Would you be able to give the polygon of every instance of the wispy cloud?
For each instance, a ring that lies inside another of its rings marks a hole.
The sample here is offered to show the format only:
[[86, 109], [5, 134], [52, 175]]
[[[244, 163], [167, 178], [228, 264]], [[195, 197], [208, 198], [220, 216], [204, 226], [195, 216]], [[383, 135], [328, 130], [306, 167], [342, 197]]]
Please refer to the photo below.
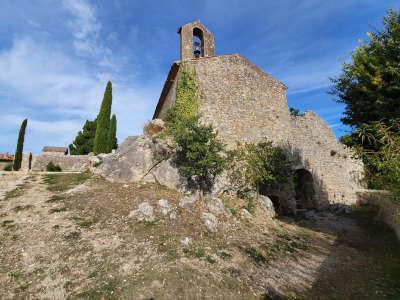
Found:
[[96, 17], [94, 7], [87, 2], [83, 0], [64, 0], [63, 2], [64, 6], [68, 9], [73, 16], [73, 19], [68, 22], [68, 24], [74, 36], [74, 46], [77, 52], [88, 54], [97, 53], [97, 42], [101, 26]]

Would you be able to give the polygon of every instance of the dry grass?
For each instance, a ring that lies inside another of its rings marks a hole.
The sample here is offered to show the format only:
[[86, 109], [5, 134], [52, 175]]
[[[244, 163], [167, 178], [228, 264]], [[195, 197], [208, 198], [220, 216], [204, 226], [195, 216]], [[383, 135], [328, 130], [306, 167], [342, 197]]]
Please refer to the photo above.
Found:
[[[270, 293], [284, 294], [287, 299], [331, 299], [352, 299], [357, 292], [365, 299], [373, 299], [377, 292], [382, 298], [399, 295], [398, 284], [394, 280], [399, 265], [398, 245], [390, 241], [391, 234], [364, 221], [364, 214], [350, 216], [320, 215], [317, 220], [297, 222], [293, 219], [271, 220], [266, 218], [258, 207], [251, 221], [240, 220], [237, 216], [219, 217], [220, 223], [218, 233], [207, 232], [200, 218], [206, 206], [199, 201], [187, 207], [178, 209], [180, 193], [156, 184], [124, 184], [111, 183], [99, 178], [91, 178], [89, 189], [81, 193], [60, 193], [87, 180], [88, 175], [66, 174], [45, 176], [45, 184], [38, 181], [28, 192], [33, 197], [21, 196], [17, 204], [0, 207], [0, 229], [2, 234], [0, 240], [0, 293], [6, 298], [30, 298], [137, 299], [259, 299]], [[128, 218], [129, 212], [145, 201], [149, 202], [155, 209], [155, 222], [138, 222]], [[170, 204], [177, 207], [178, 217], [174, 221], [162, 215], [156, 206], [160, 198], [167, 199]], [[234, 212], [247, 205], [245, 201], [232, 197], [225, 196], [223, 202]], [[189, 236], [193, 242], [184, 247], [181, 240]], [[384, 266], [376, 266], [380, 259], [385, 259]], [[31, 205], [28, 209], [14, 209]]]

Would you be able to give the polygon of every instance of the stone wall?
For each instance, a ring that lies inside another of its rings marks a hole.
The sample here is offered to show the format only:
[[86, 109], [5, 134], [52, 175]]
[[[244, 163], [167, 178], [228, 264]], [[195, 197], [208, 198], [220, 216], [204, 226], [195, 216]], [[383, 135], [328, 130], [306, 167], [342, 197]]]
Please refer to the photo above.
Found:
[[313, 112], [306, 112], [303, 116], [291, 117], [291, 129], [292, 131], [290, 141], [294, 154], [296, 169], [304, 168], [312, 173], [314, 180], [315, 190], [318, 191], [319, 202], [340, 203], [349, 204], [356, 203], [358, 198], [356, 193], [361, 187], [361, 181], [363, 177], [363, 166], [361, 161], [353, 158], [354, 154], [350, 149], [338, 142], [332, 130], [329, 125]]
[[[176, 65], [180, 68], [184, 66], [195, 70], [197, 77], [199, 89], [199, 103], [202, 122], [212, 124], [227, 147], [232, 148], [236, 146], [237, 142], [258, 142], [266, 138], [275, 144], [290, 148], [293, 154], [295, 169], [304, 168], [312, 174], [316, 193], [315, 201], [317, 205], [323, 202], [336, 203], [356, 203], [357, 199], [356, 191], [361, 188], [360, 180], [363, 176], [363, 168], [362, 163], [352, 158], [352, 152], [339, 143], [329, 126], [314, 113], [308, 112], [302, 117], [292, 117], [289, 111], [286, 98], [286, 86], [261, 70], [245, 58], [238, 54], [224, 56], [208, 57], [177, 62]], [[163, 91], [164, 97], [161, 97], [154, 118], [163, 118], [168, 108], [174, 105], [176, 90], [176, 77], [173, 82], [168, 82], [168, 91]]]
[[[211, 122], [229, 148], [236, 146], [237, 141], [248, 142], [256, 142], [266, 137], [270, 137], [273, 141], [280, 142], [286, 141], [291, 134], [289, 113], [285, 94], [286, 86], [264, 72], [239, 54], [197, 59], [178, 63], [195, 70], [198, 79], [200, 112], [205, 123]], [[175, 102], [176, 79], [168, 92], [159, 114], [154, 117], [165, 118], [165, 113]]]
[[46, 167], [48, 163], [52, 162], [57, 165], [61, 167], [62, 171], [78, 172], [82, 172], [88, 170], [91, 164], [91, 155], [72, 155], [50, 154], [42, 154], [38, 155], [33, 155], [32, 166], [32, 171], [46, 171]]
[[377, 190], [360, 190], [358, 194], [360, 201], [362, 205], [371, 205], [377, 207], [378, 213], [377, 218], [383, 222], [391, 228], [395, 233], [400, 242], [400, 204], [396, 204], [389, 200], [388, 197], [389, 196], [387, 191]]

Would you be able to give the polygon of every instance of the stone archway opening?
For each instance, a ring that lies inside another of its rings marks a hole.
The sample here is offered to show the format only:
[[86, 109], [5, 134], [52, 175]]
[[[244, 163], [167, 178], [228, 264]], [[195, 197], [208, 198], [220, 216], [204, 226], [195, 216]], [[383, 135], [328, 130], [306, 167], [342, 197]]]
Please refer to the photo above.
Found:
[[204, 40], [203, 31], [197, 27], [196, 26], [193, 30], [193, 53], [194, 57], [198, 58], [199, 57], [204, 57]]
[[295, 194], [297, 208], [304, 209], [312, 209], [316, 207], [315, 201], [315, 197], [314, 180], [312, 174], [308, 170], [304, 169], [299, 169], [294, 172]]

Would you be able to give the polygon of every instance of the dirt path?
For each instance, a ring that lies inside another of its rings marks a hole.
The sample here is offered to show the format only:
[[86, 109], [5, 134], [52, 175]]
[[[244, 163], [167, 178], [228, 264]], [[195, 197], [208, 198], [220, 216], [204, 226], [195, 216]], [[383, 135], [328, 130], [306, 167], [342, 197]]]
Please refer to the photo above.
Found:
[[[56, 299], [76, 298], [91, 299], [205, 299], [246, 299], [275, 297], [283, 299], [395, 299], [400, 296], [400, 247], [391, 232], [373, 221], [373, 212], [358, 210], [349, 215], [340, 215], [328, 212], [312, 213], [303, 220], [284, 219], [272, 220], [264, 218], [259, 210], [249, 222], [236, 216], [220, 218], [220, 230], [214, 234], [207, 233], [201, 221], [202, 203], [197, 203], [186, 209], [178, 209], [179, 193], [155, 185], [115, 184], [77, 174], [63, 175], [19, 174], [11, 173], [0, 177], [0, 263], [0, 293], [4, 299], [27, 298]], [[170, 205], [175, 206], [178, 217], [174, 219], [165, 218], [156, 208], [154, 222], [137, 222], [128, 218], [129, 212], [145, 200], [156, 207], [160, 198], [169, 200]], [[225, 205], [235, 211], [233, 203], [226, 200]], [[184, 238], [191, 238], [188, 246], [181, 243]]]

